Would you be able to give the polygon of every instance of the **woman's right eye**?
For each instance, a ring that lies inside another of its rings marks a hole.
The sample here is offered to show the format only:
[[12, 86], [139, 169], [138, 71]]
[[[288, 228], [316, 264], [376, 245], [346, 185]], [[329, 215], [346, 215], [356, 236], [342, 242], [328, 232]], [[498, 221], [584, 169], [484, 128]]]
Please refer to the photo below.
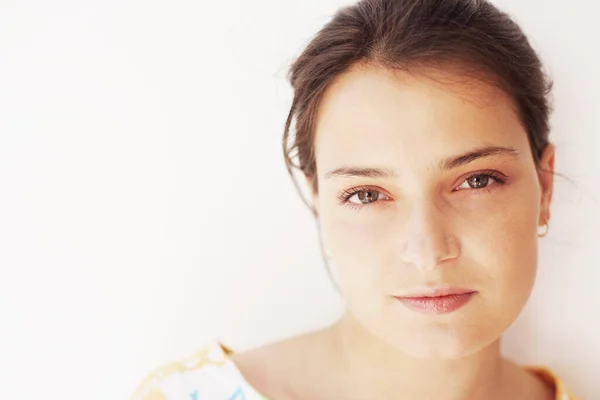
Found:
[[376, 190], [370, 189], [365, 190], [360, 190], [356, 191], [348, 197], [348, 201], [355, 204], [369, 204], [375, 202], [379, 199], [386, 196], [380, 192]]

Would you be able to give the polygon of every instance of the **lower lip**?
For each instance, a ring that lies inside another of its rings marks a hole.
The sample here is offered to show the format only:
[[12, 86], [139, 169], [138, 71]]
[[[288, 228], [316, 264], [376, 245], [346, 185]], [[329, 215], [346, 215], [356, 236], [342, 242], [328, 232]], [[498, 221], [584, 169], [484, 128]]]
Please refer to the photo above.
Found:
[[409, 308], [426, 314], [443, 314], [452, 312], [460, 308], [469, 302], [476, 292], [470, 292], [470, 293], [447, 295], [448, 296], [428, 297], [396, 297], [399, 301]]

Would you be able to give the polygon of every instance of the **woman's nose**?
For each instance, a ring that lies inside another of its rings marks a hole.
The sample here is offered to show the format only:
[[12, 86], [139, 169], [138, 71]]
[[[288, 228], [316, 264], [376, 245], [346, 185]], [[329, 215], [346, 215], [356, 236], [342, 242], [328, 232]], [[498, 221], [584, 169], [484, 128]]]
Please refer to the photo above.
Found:
[[460, 252], [459, 243], [451, 231], [452, 227], [444, 213], [434, 205], [425, 203], [413, 207], [402, 230], [402, 239], [400, 245], [400, 257], [403, 262], [412, 264], [420, 270], [425, 271], [434, 269], [442, 262], [446, 260], [459, 257]]

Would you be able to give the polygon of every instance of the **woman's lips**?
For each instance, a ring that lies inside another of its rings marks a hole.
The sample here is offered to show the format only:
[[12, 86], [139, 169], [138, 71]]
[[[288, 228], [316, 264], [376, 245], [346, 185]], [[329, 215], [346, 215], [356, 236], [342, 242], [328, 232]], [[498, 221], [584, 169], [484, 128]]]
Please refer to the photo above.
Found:
[[427, 314], [440, 314], [449, 313], [458, 309], [468, 303], [477, 292], [473, 291], [441, 289], [431, 291], [428, 295], [394, 296], [403, 304], [413, 310]]

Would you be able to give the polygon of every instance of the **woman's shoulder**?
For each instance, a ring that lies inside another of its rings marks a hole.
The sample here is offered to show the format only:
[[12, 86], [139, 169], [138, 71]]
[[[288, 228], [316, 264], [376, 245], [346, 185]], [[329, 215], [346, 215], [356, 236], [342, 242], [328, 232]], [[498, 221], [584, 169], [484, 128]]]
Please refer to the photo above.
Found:
[[561, 378], [551, 369], [549, 367], [536, 365], [538, 366], [526, 366], [525, 369], [532, 373], [555, 389], [555, 400], [581, 400], [572, 393]]
[[164, 400], [181, 399], [198, 400], [202, 399], [245, 400], [264, 400], [245, 380], [244, 377], [229, 358], [231, 351], [216, 340], [211, 340], [202, 345], [198, 350], [189, 356], [169, 363], [157, 368], [148, 375], [130, 398], [130, 400]]
[[[246, 380], [236, 365], [231, 359], [232, 351], [218, 341], [212, 340], [204, 343], [197, 351], [187, 357], [173, 361], [157, 368], [146, 377], [129, 400], [169, 400], [180, 399], [199, 400], [204, 399], [217, 400], [266, 400]], [[555, 400], [581, 400], [569, 390], [562, 379], [550, 368], [542, 366], [523, 366], [529, 371], [555, 388], [556, 395]]]

